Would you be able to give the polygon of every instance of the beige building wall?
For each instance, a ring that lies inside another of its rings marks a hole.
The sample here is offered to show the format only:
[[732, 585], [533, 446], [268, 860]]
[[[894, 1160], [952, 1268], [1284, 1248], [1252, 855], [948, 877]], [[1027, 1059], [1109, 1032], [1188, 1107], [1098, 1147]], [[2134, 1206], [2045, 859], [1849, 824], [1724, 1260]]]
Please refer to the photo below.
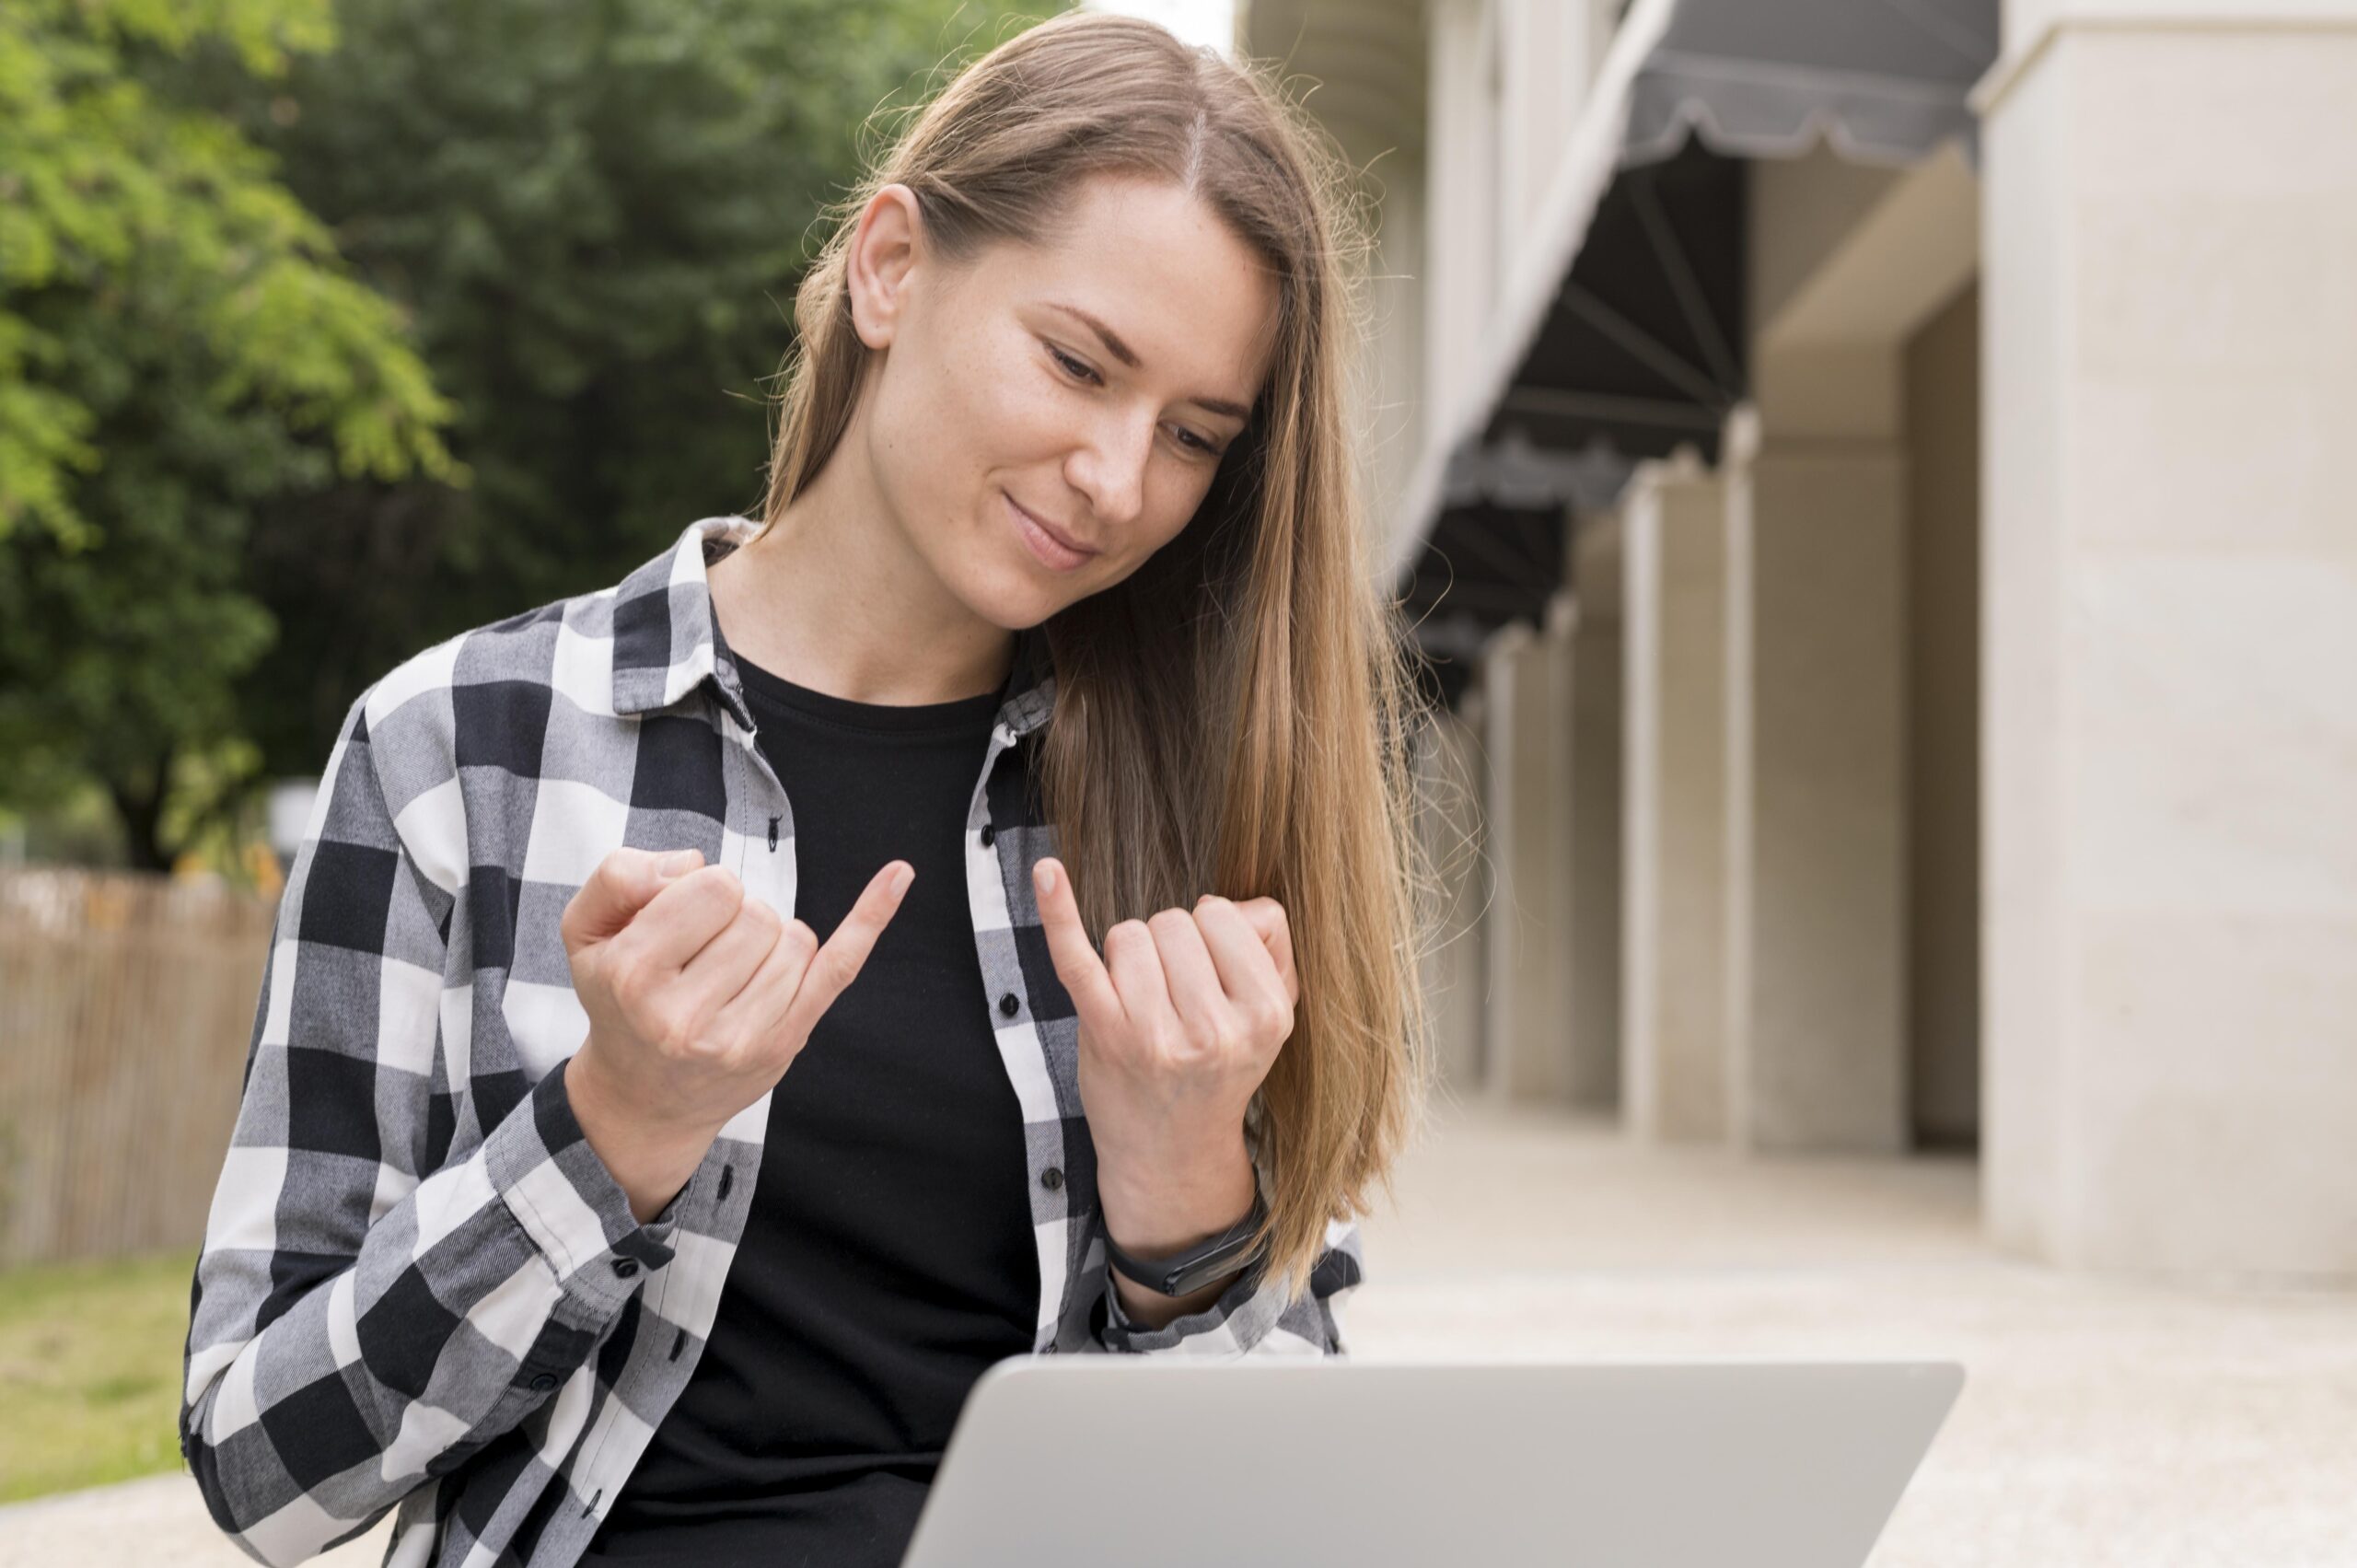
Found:
[[1428, 444], [1446, 441], [1448, 424], [1469, 393], [1492, 301], [1502, 284], [1504, 261], [1496, 245], [1498, 196], [1496, 150], [1499, 124], [1494, 73], [1494, 29], [1483, 0], [1433, 0], [1426, 11], [1431, 84], [1427, 139], [1427, 272], [1422, 297], [1426, 337], [1423, 440]]
[[1752, 166], [1750, 283], [1754, 406], [1732, 424], [1721, 467], [1728, 495], [1727, 968], [1730, 1136], [1739, 1147], [1898, 1153], [1911, 1145], [1909, 950], [1910, 846], [1909, 580], [1914, 490], [1905, 410], [1906, 348], [1973, 275], [1978, 242], [1975, 177], [1953, 148], [1905, 170], [1859, 168], [1824, 151]]
[[2015, 4], [2007, 6], [2006, 59], [1980, 90], [1987, 145], [1985, 870], [1988, 1214], [2000, 1238], [2064, 1264], [2357, 1278], [2357, 512], [2345, 474], [2357, 420], [2357, 4]]

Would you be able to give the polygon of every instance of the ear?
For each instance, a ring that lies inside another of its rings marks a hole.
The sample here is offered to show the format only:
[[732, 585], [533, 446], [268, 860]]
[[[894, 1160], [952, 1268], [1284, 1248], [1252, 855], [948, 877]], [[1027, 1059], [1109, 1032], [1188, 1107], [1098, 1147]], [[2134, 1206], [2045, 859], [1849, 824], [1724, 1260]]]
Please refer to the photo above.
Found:
[[909, 280], [921, 255], [923, 238], [922, 215], [915, 195], [907, 186], [894, 182], [880, 189], [863, 210], [846, 255], [846, 279], [855, 331], [870, 349], [884, 349], [892, 343], [905, 303]]

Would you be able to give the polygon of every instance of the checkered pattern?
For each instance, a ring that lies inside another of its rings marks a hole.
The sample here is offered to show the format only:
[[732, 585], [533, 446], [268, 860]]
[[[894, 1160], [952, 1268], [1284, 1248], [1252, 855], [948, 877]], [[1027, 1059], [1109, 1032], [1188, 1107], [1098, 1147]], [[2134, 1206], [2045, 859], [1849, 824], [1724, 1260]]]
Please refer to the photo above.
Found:
[[[237, 1119], [192, 1284], [181, 1446], [216, 1523], [262, 1562], [297, 1562], [400, 1510], [389, 1564], [572, 1564], [696, 1365], [748, 1214], [767, 1123], [767, 1096], [731, 1120], [682, 1193], [644, 1225], [585, 1139], [563, 1090], [564, 1065], [587, 1031], [558, 928], [563, 906], [610, 849], [696, 847], [784, 913], [794, 909], [793, 820], [711, 609], [705, 568], [750, 534], [746, 518], [703, 518], [621, 583], [469, 632], [412, 656], [363, 693], [345, 717], [277, 914]], [[1248, 1272], [1211, 1308], [1149, 1330], [1123, 1315], [1107, 1273], [1092, 1147], [1076, 1086], [1077, 1018], [1051, 963], [1031, 892], [1031, 865], [1055, 845], [1028, 786], [1031, 739], [1051, 714], [1054, 681], [1038, 629], [1019, 635], [1016, 665], [968, 812], [967, 883], [993, 1032], [1024, 1114], [1041, 1288], [1035, 1353], [1342, 1354], [1340, 1307], [1363, 1275], [1356, 1225], [1338, 1219], [1303, 1297]]]

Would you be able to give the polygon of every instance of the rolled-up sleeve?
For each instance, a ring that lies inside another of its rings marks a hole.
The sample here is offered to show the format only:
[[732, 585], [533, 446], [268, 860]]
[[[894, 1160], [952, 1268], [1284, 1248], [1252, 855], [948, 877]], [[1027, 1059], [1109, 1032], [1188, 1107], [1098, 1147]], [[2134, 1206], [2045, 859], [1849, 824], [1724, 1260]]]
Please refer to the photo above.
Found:
[[1247, 1269], [1207, 1308], [1175, 1318], [1156, 1330], [1137, 1324], [1123, 1311], [1109, 1269], [1104, 1284], [1104, 1325], [1098, 1336], [1100, 1349], [1116, 1353], [1237, 1356], [1294, 1355], [1343, 1356], [1349, 1353], [1343, 1330], [1344, 1305], [1364, 1279], [1364, 1245], [1356, 1218], [1329, 1221], [1323, 1247], [1302, 1294], [1288, 1298], [1281, 1281], [1265, 1275], [1258, 1266]]

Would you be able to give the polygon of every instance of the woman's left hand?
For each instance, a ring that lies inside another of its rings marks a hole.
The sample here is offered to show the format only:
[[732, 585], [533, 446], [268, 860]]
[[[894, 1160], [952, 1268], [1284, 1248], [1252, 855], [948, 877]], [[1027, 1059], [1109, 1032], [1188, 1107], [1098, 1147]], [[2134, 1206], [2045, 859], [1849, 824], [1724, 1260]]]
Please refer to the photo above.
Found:
[[1077, 1080], [1098, 1157], [1099, 1181], [1184, 1182], [1243, 1151], [1243, 1112], [1292, 1031], [1298, 992], [1286, 915], [1275, 899], [1262, 897], [1238, 901], [1206, 894], [1191, 912], [1172, 907], [1144, 920], [1125, 919], [1107, 931], [1101, 961], [1083, 925], [1065, 867], [1051, 856], [1034, 866], [1035, 891], [1052, 962], [1080, 1016]]

